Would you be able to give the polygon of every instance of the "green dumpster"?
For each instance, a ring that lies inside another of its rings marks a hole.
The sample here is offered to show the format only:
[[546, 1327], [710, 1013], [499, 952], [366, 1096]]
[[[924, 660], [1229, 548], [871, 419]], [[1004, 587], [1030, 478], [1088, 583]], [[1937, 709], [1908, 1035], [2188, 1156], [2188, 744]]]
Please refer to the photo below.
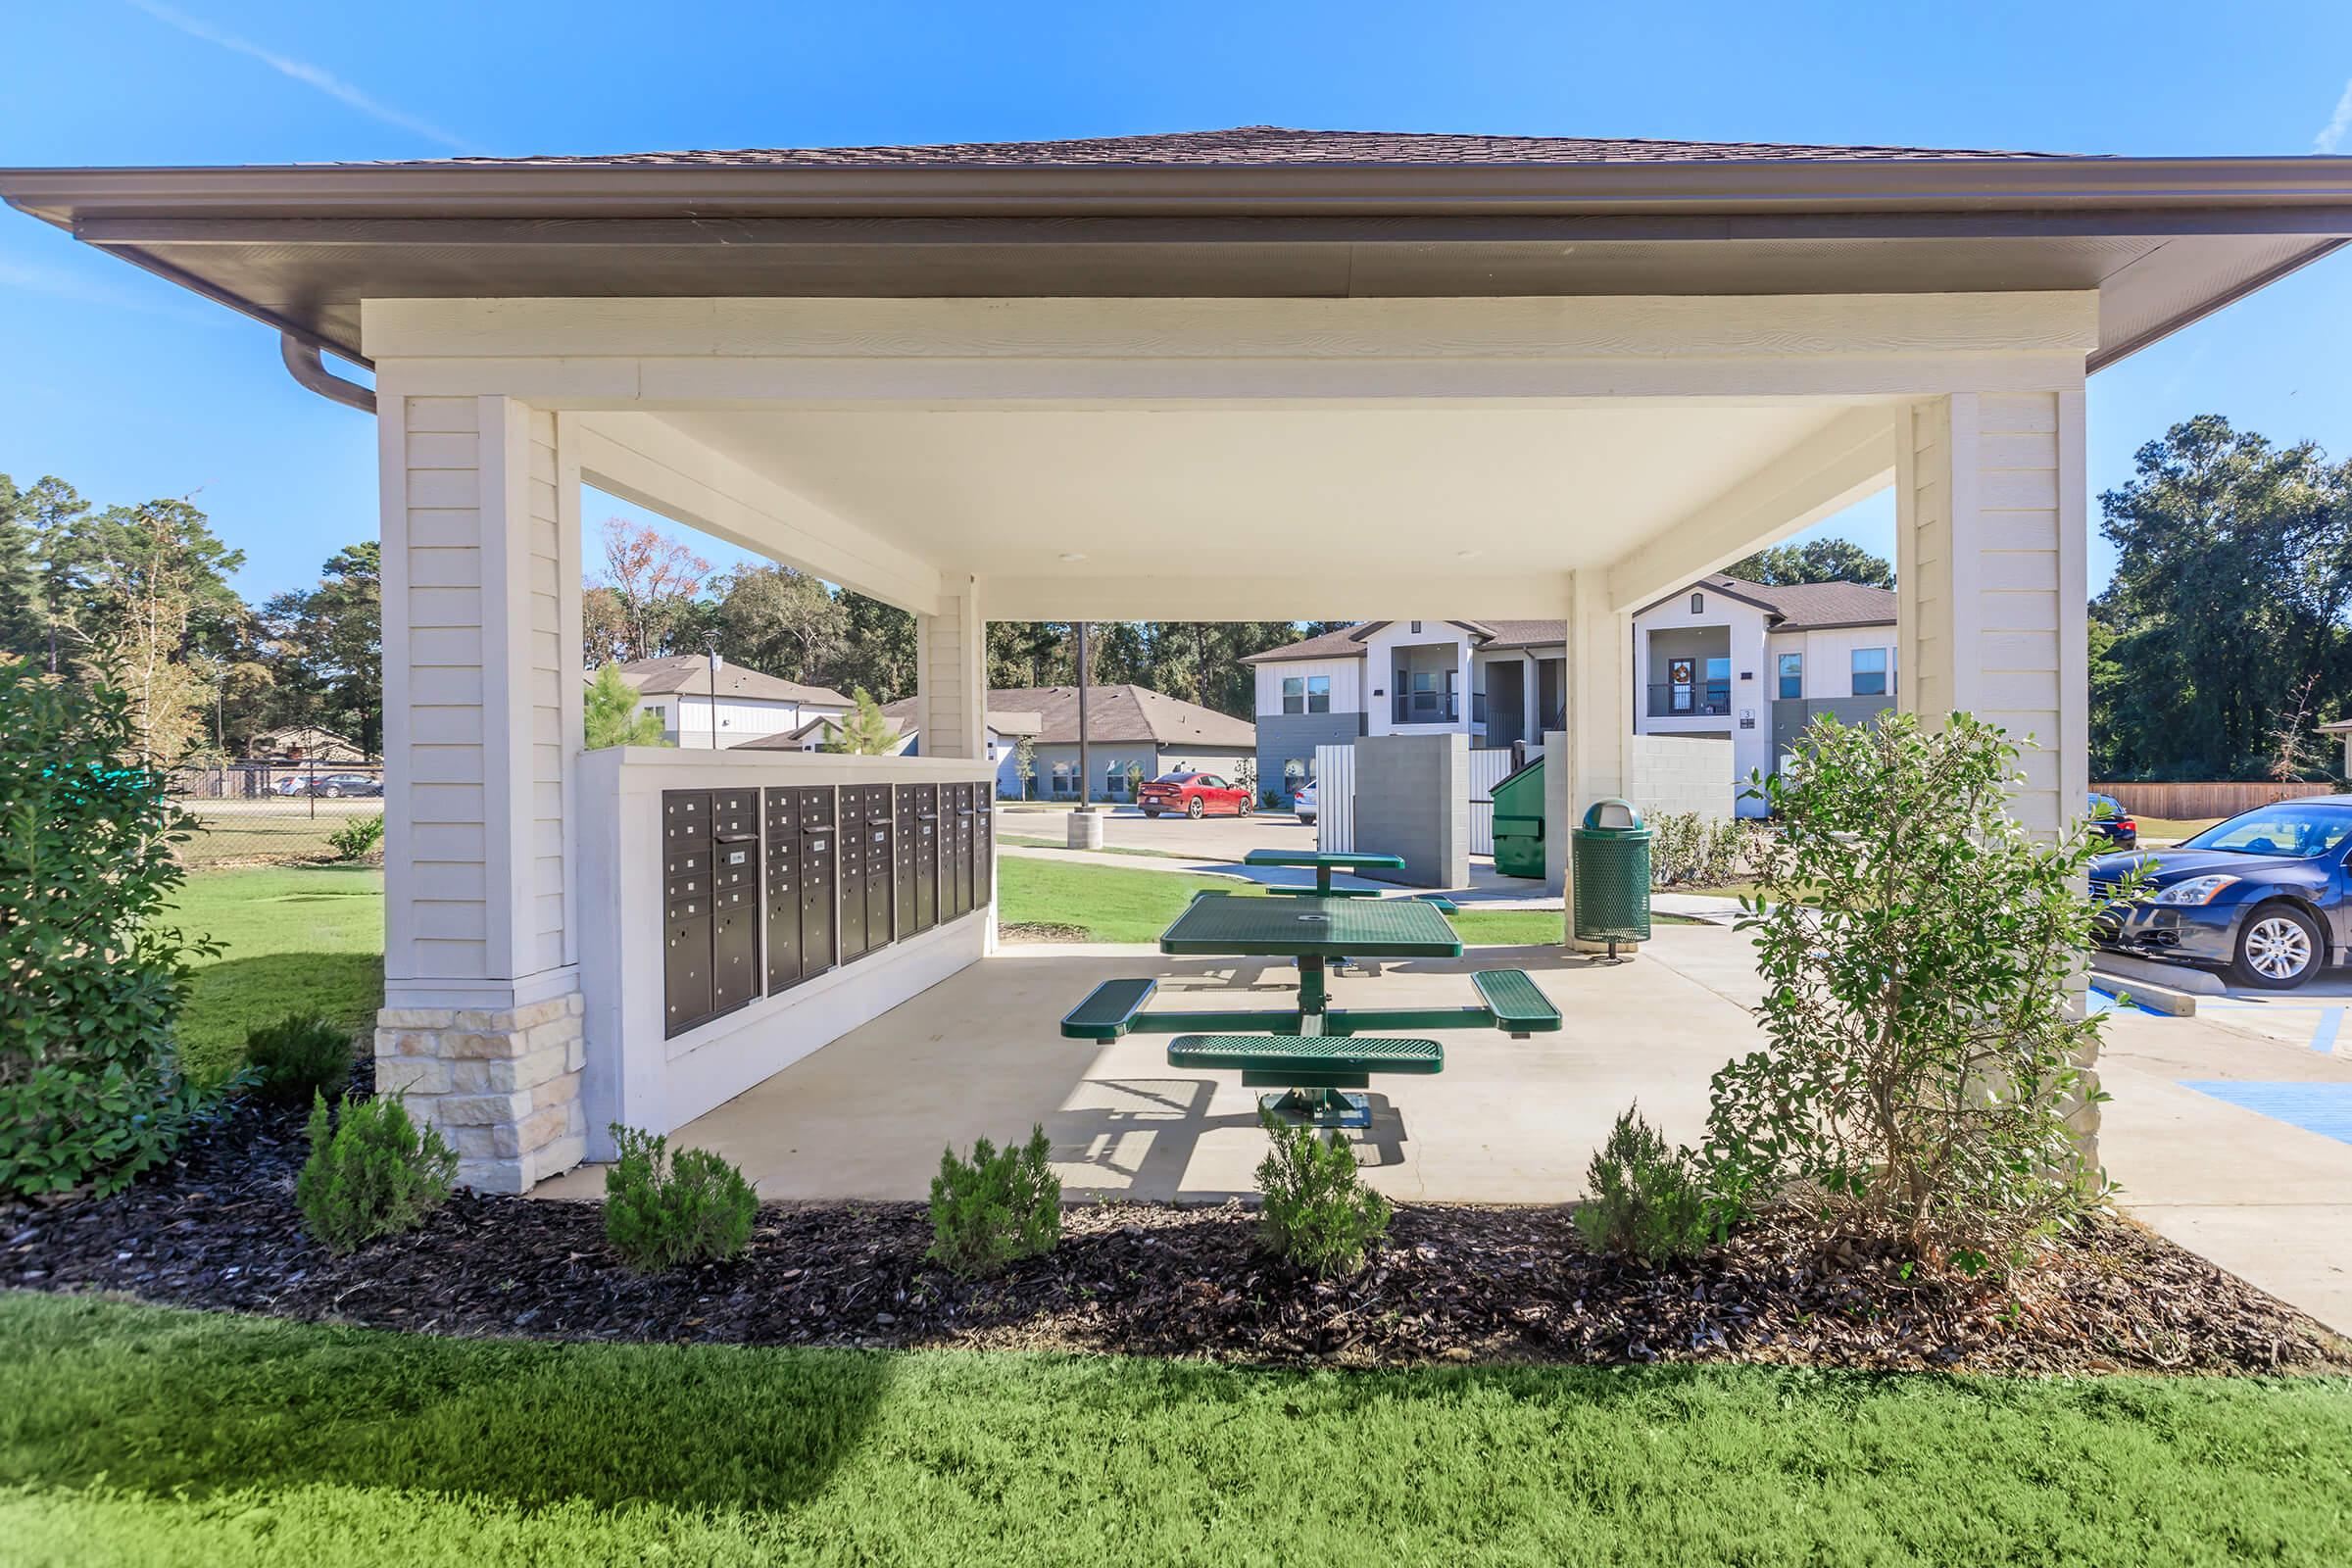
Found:
[[1618, 942], [1641, 942], [1650, 940], [1650, 876], [1651, 831], [1642, 824], [1639, 810], [1623, 799], [1607, 798], [1594, 802], [1572, 834], [1573, 932], [1579, 942], [1605, 942], [1613, 958]]
[[1494, 785], [1490, 793], [1493, 804], [1493, 858], [1495, 872], [1507, 876], [1542, 880], [1545, 875], [1544, 848], [1544, 758], [1540, 756]]

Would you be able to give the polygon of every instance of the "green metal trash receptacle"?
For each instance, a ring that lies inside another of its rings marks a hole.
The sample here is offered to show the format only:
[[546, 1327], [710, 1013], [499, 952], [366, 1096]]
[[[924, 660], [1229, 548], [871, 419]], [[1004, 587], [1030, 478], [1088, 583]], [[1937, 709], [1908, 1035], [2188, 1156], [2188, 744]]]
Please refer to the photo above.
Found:
[[1493, 855], [1494, 869], [1501, 875], [1542, 880], [1544, 876], [1544, 758], [1540, 757], [1500, 780], [1489, 791], [1493, 806]]
[[1650, 891], [1651, 831], [1643, 824], [1637, 808], [1623, 799], [1607, 798], [1594, 802], [1572, 834], [1573, 934], [1578, 941], [1607, 943], [1612, 958], [1618, 942], [1642, 942], [1651, 939]]

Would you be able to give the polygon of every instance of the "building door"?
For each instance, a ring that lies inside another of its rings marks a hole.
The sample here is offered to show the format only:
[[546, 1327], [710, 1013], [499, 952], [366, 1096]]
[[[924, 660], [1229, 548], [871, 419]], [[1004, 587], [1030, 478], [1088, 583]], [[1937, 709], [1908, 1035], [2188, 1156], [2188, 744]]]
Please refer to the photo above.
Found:
[[1525, 693], [1525, 664], [1515, 660], [1491, 663], [1486, 667], [1485, 721], [1483, 746], [1504, 750], [1524, 737]]

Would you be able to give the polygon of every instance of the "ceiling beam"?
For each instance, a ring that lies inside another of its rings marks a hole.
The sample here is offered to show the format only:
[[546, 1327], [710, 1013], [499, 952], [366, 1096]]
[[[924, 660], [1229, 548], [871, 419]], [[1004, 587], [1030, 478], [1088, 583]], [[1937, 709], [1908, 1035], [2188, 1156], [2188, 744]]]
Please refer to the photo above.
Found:
[[1851, 410], [1765, 464], [1713, 500], [1673, 522], [1649, 542], [1616, 561], [1607, 570], [1612, 611], [1631, 613], [1758, 549], [1775, 543], [1890, 483], [1895, 464], [1894, 408], [1876, 404]]

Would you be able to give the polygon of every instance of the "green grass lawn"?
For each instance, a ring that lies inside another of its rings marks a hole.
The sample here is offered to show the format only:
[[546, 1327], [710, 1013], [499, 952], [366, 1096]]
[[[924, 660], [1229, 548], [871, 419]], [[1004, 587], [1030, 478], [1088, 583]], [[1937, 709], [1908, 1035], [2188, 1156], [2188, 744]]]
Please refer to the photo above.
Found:
[[1480, 1369], [1301, 1374], [1124, 1358], [557, 1345], [430, 1339], [18, 1294], [0, 1298], [0, 1553], [10, 1565], [320, 1564], [858, 1563], [874, 1565], [1169, 1563], [1646, 1564], [2339, 1564], [2352, 1558], [2352, 1386], [2343, 1381], [2118, 1378], [2057, 1381], [1827, 1374], [1768, 1369]]
[[[1066, 851], [1070, 849], [1066, 839], [1025, 835], [998, 834], [998, 844], [1020, 847]], [[1093, 851], [1083, 852], [1158, 858], [1197, 859], [1200, 858], [1158, 849], [1106, 845]]]
[[349, 867], [276, 867], [191, 872], [170, 919], [190, 935], [211, 935], [224, 951], [200, 968], [178, 1027], [184, 1062], [192, 1076], [214, 1081], [240, 1065], [247, 1029], [294, 1011], [319, 1011], [358, 1030], [367, 1024], [381, 1002], [384, 932], [383, 875], [380, 869]]

